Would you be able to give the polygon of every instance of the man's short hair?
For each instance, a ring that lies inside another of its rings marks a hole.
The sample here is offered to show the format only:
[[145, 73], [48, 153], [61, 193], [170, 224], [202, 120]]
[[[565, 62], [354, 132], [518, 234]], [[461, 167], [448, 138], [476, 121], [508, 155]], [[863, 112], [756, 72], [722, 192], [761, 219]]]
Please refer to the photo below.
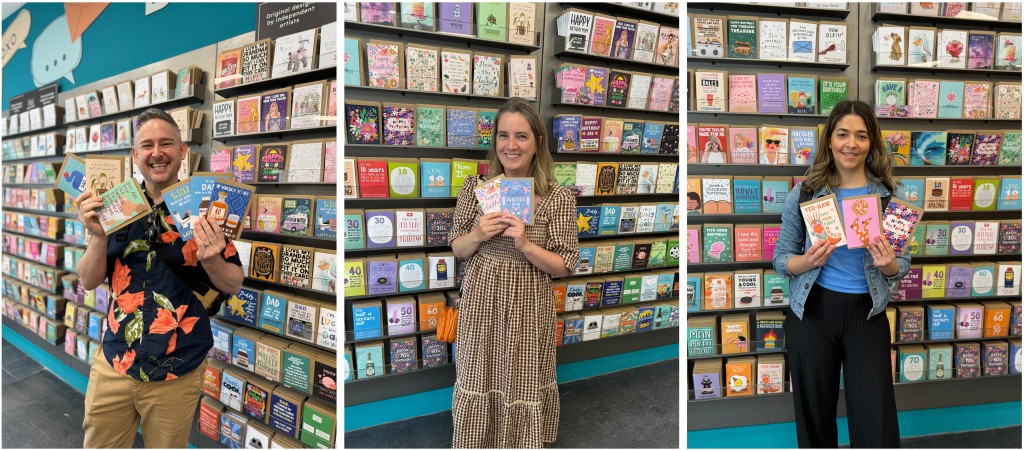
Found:
[[172, 127], [176, 139], [180, 140], [180, 129], [172, 117], [164, 110], [157, 108], [149, 108], [142, 113], [136, 120], [135, 128], [136, 132], [134, 132], [136, 145], [138, 141], [138, 135], [137, 130], [141, 129], [146, 122], [156, 119], [165, 121]]

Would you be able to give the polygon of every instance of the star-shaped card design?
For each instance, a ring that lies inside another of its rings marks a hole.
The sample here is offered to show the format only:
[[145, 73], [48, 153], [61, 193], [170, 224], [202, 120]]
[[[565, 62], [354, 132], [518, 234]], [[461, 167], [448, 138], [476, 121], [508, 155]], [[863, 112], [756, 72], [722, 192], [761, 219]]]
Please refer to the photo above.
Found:
[[501, 212], [511, 214], [516, 216], [526, 224], [532, 224], [534, 200], [533, 178], [505, 178], [501, 181], [500, 196]]
[[845, 235], [849, 249], [862, 248], [873, 242], [876, 236], [882, 235], [880, 212], [881, 208], [880, 196], [876, 194], [843, 198], [841, 202], [841, 208]]
[[480, 209], [484, 214], [501, 211], [501, 183], [505, 175], [500, 175], [480, 185], [474, 190]]

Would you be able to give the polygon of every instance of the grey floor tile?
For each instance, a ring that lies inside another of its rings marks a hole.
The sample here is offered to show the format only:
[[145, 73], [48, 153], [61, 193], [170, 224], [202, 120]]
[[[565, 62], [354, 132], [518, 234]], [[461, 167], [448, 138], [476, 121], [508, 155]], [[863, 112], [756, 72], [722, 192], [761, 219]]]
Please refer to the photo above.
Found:
[[45, 369], [41, 365], [31, 358], [25, 357], [9, 363], [5, 358], [3, 370], [8, 373], [17, 380]]

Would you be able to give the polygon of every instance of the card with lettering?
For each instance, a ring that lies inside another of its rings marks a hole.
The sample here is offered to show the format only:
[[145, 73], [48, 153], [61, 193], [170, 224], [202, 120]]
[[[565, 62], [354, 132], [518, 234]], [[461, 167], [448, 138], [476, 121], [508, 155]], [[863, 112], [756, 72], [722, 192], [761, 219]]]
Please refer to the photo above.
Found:
[[534, 180], [531, 178], [504, 178], [501, 183], [501, 210], [502, 212], [514, 215], [527, 224], [533, 224], [534, 208], [534, 195], [533, 184]]
[[241, 78], [241, 84], [247, 84], [269, 79], [271, 71], [271, 60], [270, 56], [273, 51], [274, 46], [271, 39], [263, 39], [242, 47], [241, 56], [241, 66], [240, 70]]
[[403, 48], [404, 44], [400, 42], [370, 40], [366, 45], [367, 77], [367, 86], [381, 88], [398, 89], [405, 85], [404, 80]]
[[536, 100], [539, 86], [538, 62], [536, 57], [532, 56], [510, 56], [509, 61], [509, 88], [511, 97], [518, 97], [531, 100]]
[[865, 247], [871, 244], [876, 236], [880, 236], [882, 233], [880, 212], [881, 206], [880, 198], [877, 194], [849, 197], [844, 198], [841, 202], [843, 222], [848, 248], [852, 249]]
[[310, 288], [312, 280], [312, 261], [314, 253], [314, 248], [288, 245], [284, 245], [281, 249], [280, 254], [280, 269], [279, 282], [286, 285], [303, 288]]
[[447, 48], [442, 48], [441, 53], [441, 84], [442, 92], [468, 95], [473, 93], [472, 90], [473, 79], [472, 72], [472, 52], [459, 49]]
[[242, 231], [241, 222], [247, 214], [255, 187], [225, 179], [221, 179], [216, 181], [211, 192], [210, 201], [206, 216], [215, 226], [220, 226], [225, 235], [231, 239], [237, 239]]
[[191, 198], [191, 185], [190, 180], [186, 179], [175, 184], [161, 191], [165, 202], [172, 217], [182, 242], [186, 242], [193, 237], [192, 220], [190, 216]]
[[824, 240], [831, 244], [838, 246], [847, 245], [842, 221], [840, 216], [834, 193], [826, 196], [799, 204], [807, 232], [812, 244]]
[[107, 236], [151, 212], [151, 208], [141, 189], [134, 179], [128, 179], [108, 190], [101, 195], [103, 206], [98, 210], [99, 220]]
[[502, 55], [477, 52], [473, 54], [473, 84], [472, 89], [474, 95], [496, 97], [503, 96], [504, 80], [502, 68], [504, 67], [504, 56]]

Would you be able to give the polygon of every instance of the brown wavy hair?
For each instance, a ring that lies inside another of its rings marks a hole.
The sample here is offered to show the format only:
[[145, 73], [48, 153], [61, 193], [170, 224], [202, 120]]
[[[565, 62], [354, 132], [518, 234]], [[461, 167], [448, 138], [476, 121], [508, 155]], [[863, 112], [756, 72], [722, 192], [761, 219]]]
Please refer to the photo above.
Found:
[[534, 180], [534, 192], [542, 198], [547, 197], [552, 191], [552, 184], [555, 183], [553, 172], [554, 161], [547, 146], [547, 134], [544, 122], [534, 107], [528, 102], [520, 98], [512, 98], [497, 111], [494, 121], [494, 137], [492, 145], [487, 154], [488, 168], [488, 179], [504, 173], [504, 169], [498, 157], [496, 149], [497, 141], [497, 132], [502, 116], [507, 113], [521, 113], [527, 121], [535, 138], [536, 150], [530, 165], [530, 175]]
[[883, 183], [894, 194], [898, 184], [892, 176], [892, 162], [881, 137], [881, 131], [872, 109], [869, 105], [861, 101], [847, 100], [841, 102], [834, 107], [827, 119], [824, 131], [818, 138], [817, 149], [809, 170], [805, 173], [806, 178], [802, 184], [802, 189], [813, 193], [826, 186], [833, 190], [840, 185], [840, 178], [830, 146], [830, 138], [841, 119], [848, 115], [856, 115], [862, 118], [866, 125], [870, 144], [869, 154], [870, 162], [866, 162], [865, 167], [869, 180]]

